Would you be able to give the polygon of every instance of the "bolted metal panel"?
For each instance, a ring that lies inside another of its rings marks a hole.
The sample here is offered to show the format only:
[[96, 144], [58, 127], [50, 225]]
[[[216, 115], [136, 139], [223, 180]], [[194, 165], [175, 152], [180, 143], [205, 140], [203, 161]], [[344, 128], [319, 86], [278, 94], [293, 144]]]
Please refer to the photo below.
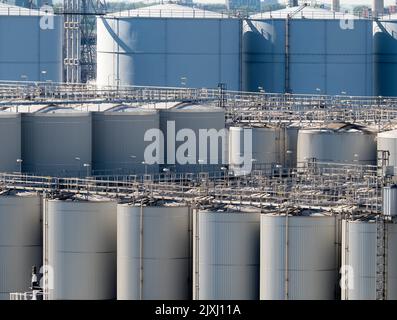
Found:
[[259, 212], [222, 212], [199, 210], [194, 213], [193, 224], [194, 249], [193, 274], [193, 299], [198, 300], [258, 300], [259, 294]]
[[0, 113], [0, 171], [5, 172], [12, 172], [19, 171], [19, 166], [16, 160], [21, 158], [21, 118], [20, 114], [12, 114]]
[[84, 176], [88, 173], [83, 164], [91, 164], [91, 114], [78, 112], [62, 113], [35, 113], [22, 115], [22, 147], [23, 171], [41, 175], [72, 176]]
[[31, 269], [34, 264], [39, 269], [42, 265], [42, 249], [40, 197], [28, 195], [18, 195], [14, 196], [0, 196], [0, 300], [8, 300], [11, 292], [27, 292], [31, 283]]
[[190, 211], [188, 207], [182, 206], [143, 206], [125, 205], [118, 205], [117, 212], [118, 225], [117, 244], [117, 300], [150, 300], [154, 299], [167, 300], [182, 300], [191, 298], [191, 224]]
[[144, 141], [145, 134], [149, 129], [159, 129], [159, 114], [157, 111], [143, 110], [138, 110], [133, 112], [113, 112], [93, 113], [93, 160], [93, 169], [95, 174], [131, 174], [147, 172], [154, 173], [158, 172], [158, 164], [148, 165], [143, 165], [145, 149], [152, 141]]
[[326, 129], [301, 129], [298, 134], [297, 162], [303, 162], [315, 157], [317, 161], [326, 162], [341, 162], [355, 164], [372, 165], [376, 165], [376, 137], [375, 133], [357, 130], [349, 131], [338, 131]]
[[336, 256], [337, 233], [336, 228], [336, 218], [329, 216], [284, 216], [261, 214], [260, 294], [261, 300], [299, 300], [303, 299], [312, 300], [318, 299], [323, 300], [335, 299], [335, 291], [338, 270]]
[[[342, 224], [342, 264], [351, 267], [350, 280], [352, 287], [346, 286], [342, 293], [342, 300], [376, 300], [376, 270], [377, 248], [377, 224], [373, 221], [350, 221], [344, 220]], [[386, 249], [387, 260], [386, 269], [386, 299], [393, 300], [397, 300], [397, 252], [396, 248], [397, 238], [397, 224], [393, 223], [386, 223], [387, 242]]]
[[[162, 17], [157, 15], [154, 7], [152, 17], [120, 17], [108, 15], [97, 19], [98, 40], [97, 53], [97, 83], [104, 86], [118, 84], [124, 85], [161, 86], [169, 86], [173, 87], [184, 86], [196, 88], [208, 87], [213, 88], [217, 87], [219, 83], [225, 83], [228, 89], [235, 90], [240, 90], [240, 38], [241, 34], [240, 23], [238, 19], [217, 18], [204, 18], [200, 16], [178, 16], [166, 15]], [[171, 10], [171, 14], [178, 13]]]
[[116, 249], [117, 243], [116, 202], [108, 201], [73, 201], [45, 200], [44, 207], [44, 220], [48, 223], [44, 227], [44, 241], [45, 245], [44, 256], [45, 263], [53, 268], [54, 282], [53, 288], [48, 288], [49, 300], [59, 299], [86, 300], [103, 300], [116, 298]]

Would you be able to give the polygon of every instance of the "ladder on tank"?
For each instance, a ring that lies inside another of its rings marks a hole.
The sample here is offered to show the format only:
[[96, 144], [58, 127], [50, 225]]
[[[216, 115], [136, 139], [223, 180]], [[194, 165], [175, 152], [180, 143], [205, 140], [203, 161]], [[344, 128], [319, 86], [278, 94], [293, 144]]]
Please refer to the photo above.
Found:
[[387, 255], [388, 250], [387, 246], [388, 244], [387, 233], [387, 223], [386, 218], [382, 216], [377, 218], [376, 223], [376, 300], [386, 300], [387, 296], [387, 264], [388, 266]]

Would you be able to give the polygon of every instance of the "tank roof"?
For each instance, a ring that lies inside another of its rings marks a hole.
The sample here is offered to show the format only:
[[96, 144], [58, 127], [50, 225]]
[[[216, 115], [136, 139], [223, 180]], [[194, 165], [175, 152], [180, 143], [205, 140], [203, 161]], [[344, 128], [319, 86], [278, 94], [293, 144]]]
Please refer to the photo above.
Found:
[[[293, 16], [293, 19], [360, 19], [360, 17], [347, 13], [337, 12], [325, 9], [307, 6], [299, 12]], [[250, 16], [251, 19], [286, 19], [288, 15], [294, 13], [299, 7], [287, 7], [287, 8], [274, 11], [263, 12]]]
[[52, 11], [47, 13], [44, 11], [35, 9], [31, 9], [17, 6], [5, 3], [0, 3], [0, 16], [38, 16], [49, 15], [53, 15]]
[[104, 17], [118, 17], [122, 18], [129, 17], [158, 18], [229, 18], [230, 16], [226, 14], [209, 11], [171, 3], [166, 3], [135, 9], [122, 11], [108, 14]]
[[392, 130], [378, 133], [378, 137], [385, 138], [397, 138], [397, 129], [393, 130]]

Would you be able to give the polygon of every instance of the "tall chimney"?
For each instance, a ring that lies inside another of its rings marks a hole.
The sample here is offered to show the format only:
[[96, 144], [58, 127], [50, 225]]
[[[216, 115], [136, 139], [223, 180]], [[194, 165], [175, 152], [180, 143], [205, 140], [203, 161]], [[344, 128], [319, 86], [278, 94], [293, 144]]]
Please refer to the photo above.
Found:
[[372, 11], [374, 17], [377, 17], [383, 15], [384, 11], [384, 0], [373, 0]]
[[287, 0], [286, 2], [286, 6], [289, 7], [299, 6], [298, 5], [298, 0]]
[[332, 5], [331, 10], [335, 12], [339, 12], [340, 10], [340, 0], [332, 0]]

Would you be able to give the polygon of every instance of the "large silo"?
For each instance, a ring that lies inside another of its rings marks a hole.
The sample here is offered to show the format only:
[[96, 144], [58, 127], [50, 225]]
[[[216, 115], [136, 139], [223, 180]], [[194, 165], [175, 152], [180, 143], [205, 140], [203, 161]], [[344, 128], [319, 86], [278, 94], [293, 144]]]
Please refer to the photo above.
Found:
[[124, 106], [117, 106], [102, 112], [96, 112], [92, 114], [93, 140], [93, 144], [92, 148], [93, 154], [92, 160], [94, 174], [117, 174], [154, 173], [158, 172], [158, 164], [142, 164], [145, 160], [144, 156], [146, 147], [151, 143], [148, 141], [144, 141], [145, 133], [152, 129], [159, 129], [159, 113], [155, 110], [148, 110]]
[[91, 172], [91, 114], [77, 111], [69, 108], [45, 107], [38, 111], [31, 113], [24, 113], [22, 116], [22, 162], [24, 172], [42, 175], [67, 176], [84, 176]]
[[117, 210], [117, 222], [118, 228], [117, 239], [117, 299], [122, 300], [151, 300], [155, 299], [166, 300], [186, 300], [191, 298], [192, 287], [191, 282], [191, 219], [189, 207], [172, 204], [153, 206], [146, 206], [123, 204], [119, 204]]
[[97, 200], [88, 201], [80, 200], [45, 200], [44, 205], [44, 263], [52, 268], [52, 275], [53, 283], [49, 282], [49, 287], [44, 290], [49, 294], [48, 299], [53, 300], [107, 300], [116, 298], [116, 274], [117, 220], [116, 202], [105, 200], [101, 201]]
[[259, 209], [243, 208], [235, 209], [231, 208], [222, 212], [215, 209], [209, 210], [195, 210], [193, 220], [193, 299], [198, 300], [257, 300], [259, 296], [259, 240], [260, 236], [259, 215]]
[[389, 130], [391, 131], [387, 131], [378, 133], [377, 138], [377, 150], [380, 151], [388, 151], [389, 153], [389, 165], [395, 167], [397, 167], [397, 130]]
[[16, 292], [27, 292], [31, 283], [31, 274], [32, 266], [36, 266], [39, 270], [42, 265], [41, 211], [40, 197], [32, 194], [10, 194], [4, 193], [0, 195], [0, 300], [9, 300], [9, 293]]
[[272, 214], [261, 214], [260, 274], [260, 299], [265, 300], [331, 300], [337, 298], [337, 282], [339, 269], [338, 265], [337, 226], [336, 217], [309, 211], [300, 211], [300, 215]]
[[12, 172], [19, 171], [19, 166], [16, 160], [21, 158], [21, 118], [20, 114], [11, 113], [5, 112], [0, 112], [0, 172]]
[[350, 124], [342, 123], [332, 123], [316, 128], [306, 128], [299, 130], [298, 136], [297, 159], [298, 162], [304, 162], [311, 159], [315, 159], [321, 162], [338, 162], [352, 164], [375, 165], [377, 158], [376, 132], [372, 131], [367, 128]]
[[240, 90], [240, 71], [241, 23], [240, 19], [231, 19], [222, 14], [174, 4], [161, 4], [138, 9], [109, 14], [97, 20], [98, 39], [97, 52], [97, 83], [102, 86], [119, 84], [124, 85], [163, 86], [178, 87], [182, 85], [199, 88], [206, 87], [212, 88], [217, 87], [219, 83], [225, 83], [228, 89], [235, 90]]
[[63, 32], [63, 17], [60, 15], [46, 14], [42, 11], [23, 8], [6, 4], [0, 3], [0, 41], [1, 45], [0, 56], [0, 80], [31, 81], [45, 81], [49, 80], [57, 82], [62, 82], [63, 59], [62, 54]]
[[372, 19], [360, 19], [354, 16], [312, 7], [307, 7], [297, 13], [288, 20], [287, 16], [296, 11], [297, 7], [290, 7], [277, 11], [267, 12], [254, 15], [244, 22], [243, 31], [243, 91], [258, 91], [260, 87], [267, 92], [306, 94], [316, 93], [327, 94], [340, 94], [345, 91], [348, 95], [373, 96], [373, 52]]
[[[345, 277], [344, 286], [342, 289], [342, 300], [376, 300], [378, 250], [377, 247], [378, 222], [373, 219], [368, 218], [359, 220], [344, 220], [342, 223], [342, 266], [347, 266]], [[386, 240], [386, 244], [381, 244], [386, 248], [385, 253], [385, 259], [386, 263], [385, 267], [386, 273], [385, 289], [386, 294], [385, 298], [389, 300], [397, 300], [397, 294], [397, 223], [385, 223]]]
[[205, 171], [212, 171], [218, 169], [227, 162], [227, 133], [225, 129], [225, 112], [223, 109], [209, 105], [204, 105], [189, 103], [181, 103], [172, 108], [160, 110], [160, 128], [164, 136], [164, 165], [176, 171], [192, 172]]

